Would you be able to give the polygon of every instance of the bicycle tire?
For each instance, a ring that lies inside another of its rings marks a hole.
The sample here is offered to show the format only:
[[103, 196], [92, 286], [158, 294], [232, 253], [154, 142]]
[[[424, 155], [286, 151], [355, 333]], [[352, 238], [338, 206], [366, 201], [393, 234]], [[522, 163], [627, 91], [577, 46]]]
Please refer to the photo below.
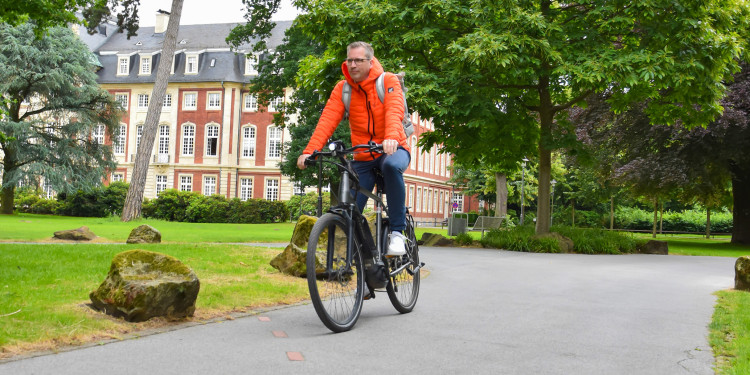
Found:
[[[348, 270], [346, 266], [347, 222], [342, 216], [332, 213], [327, 213], [318, 219], [312, 229], [310, 234], [306, 259], [308, 285], [311, 299], [317, 315], [327, 328], [336, 333], [350, 330], [356, 322], [360, 315], [363, 302], [364, 280], [365, 276], [362, 270], [362, 256], [355, 236], [353, 243], [351, 265]], [[329, 253], [331, 261], [331, 269], [326, 266]]]
[[413, 224], [411, 220], [407, 220], [407, 227], [404, 232], [406, 239], [406, 255], [395, 258], [387, 258], [389, 271], [392, 272], [405, 265], [407, 266], [395, 276], [391, 277], [386, 289], [390, 300], [395, 309], [401, 313], [408, 313], [412, 311], [416, 304], [419, 293], [420, 278], [418, 246]]

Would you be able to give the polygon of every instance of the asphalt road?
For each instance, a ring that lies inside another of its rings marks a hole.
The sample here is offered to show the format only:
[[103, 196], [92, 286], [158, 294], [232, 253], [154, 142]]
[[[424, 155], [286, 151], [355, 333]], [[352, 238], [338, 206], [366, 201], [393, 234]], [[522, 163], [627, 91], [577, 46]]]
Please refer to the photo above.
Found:
[[565, 254], [534, 254], [480, 249], [422, 248], [420, 255], [432, 274], [423, 280], [419, 300], [412, 314], [398, 315], [384, 292], [365, 304], [362, 315], [352, 331], [332, 335], [318, 319], [311, 304], [294, 306], [234, 320], [195, 326], [159, 334], [0, 364], [0, 374], [176, 374], [401, 373], [424, 374], [446, 373], [505, 374], [712, 374], [713, 355], [706, 338], [715, 300], [712, 292], [733, 287], [734, 258], [643, 255], [595, 256]]

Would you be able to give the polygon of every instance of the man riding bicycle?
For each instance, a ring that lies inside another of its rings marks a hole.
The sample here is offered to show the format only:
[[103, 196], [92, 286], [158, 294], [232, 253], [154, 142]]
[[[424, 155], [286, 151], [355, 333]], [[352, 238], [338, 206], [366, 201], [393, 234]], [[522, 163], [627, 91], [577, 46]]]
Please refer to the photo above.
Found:
[[[410, 163], [410, 152], [402, 122], [405, 111], [403, 93], [398, 78], [392, 74], [386, 74], [384, 80], [385, 95], [382, 103], [378, 98], [375, 80], [385, 71], [374, 55], [374, 50], [370, 44], [363, 42], [353, 42], [347, 48], [347, 60], [341, 64], [345, 78], [336, 85], [323, 111], [317, 126], [308, 144], [297, 161], [297, 166], [301, 169], [305, 169], [304, 161], [313, 151], [322, 149], [344, 117], [346, 110], [342, 97], [344, 82], [348, 82], [352, 89], [349, 108], [349, 119], [352, 144], [364, 144], [369, 142], [382, 143], [385, 154], [355, 153], [353, 167], [359, 176], [361, 187], [369, 191], [375, 187], [375, 174], [372, 168], [377, 168], [382, 172], [385, 184], [385, 192], [388, 199], [388, 215], [392, 231], [386, 256], [400, 256], [405, 254], [405, 238], [402, 232], [406, 227], [405, 188], [403, 173]], [[356, 194], [356, 202], [361, 212], [366, 205], [368, 198], [365, 194]]]

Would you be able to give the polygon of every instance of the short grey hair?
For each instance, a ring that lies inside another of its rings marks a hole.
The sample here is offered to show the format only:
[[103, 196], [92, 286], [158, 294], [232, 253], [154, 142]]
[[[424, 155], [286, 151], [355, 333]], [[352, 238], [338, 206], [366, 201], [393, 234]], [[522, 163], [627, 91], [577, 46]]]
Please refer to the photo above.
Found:
[[347, 55], [352, 49], [357, 48], [364, 48], [365, 50], [365, 57], [368, 59], [372, 59], [374, 56], [374, 50], [372, 46], [368, 43], [361, 41], [357, 41], [352, 43], [347, 46]]

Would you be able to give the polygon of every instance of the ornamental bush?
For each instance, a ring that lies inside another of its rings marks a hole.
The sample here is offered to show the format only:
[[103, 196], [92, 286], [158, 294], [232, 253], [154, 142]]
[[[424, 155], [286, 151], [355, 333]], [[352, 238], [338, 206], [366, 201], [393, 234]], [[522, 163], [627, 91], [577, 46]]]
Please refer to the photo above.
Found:
[[242, 201], [237, 198], [228, 200], [223, 196], [219, 195], [205, 196], [195, 192], [185, 192], [174, 189], [162, 191], [156, 199], [144, 201], [142, 216], [171, 221], [178, 221], [202, 223], [269, 223], [285, 221], [289, 216], [289, 211], [286, 204], [280, 201], [269, 201], [261, 199], [253, 199]]

